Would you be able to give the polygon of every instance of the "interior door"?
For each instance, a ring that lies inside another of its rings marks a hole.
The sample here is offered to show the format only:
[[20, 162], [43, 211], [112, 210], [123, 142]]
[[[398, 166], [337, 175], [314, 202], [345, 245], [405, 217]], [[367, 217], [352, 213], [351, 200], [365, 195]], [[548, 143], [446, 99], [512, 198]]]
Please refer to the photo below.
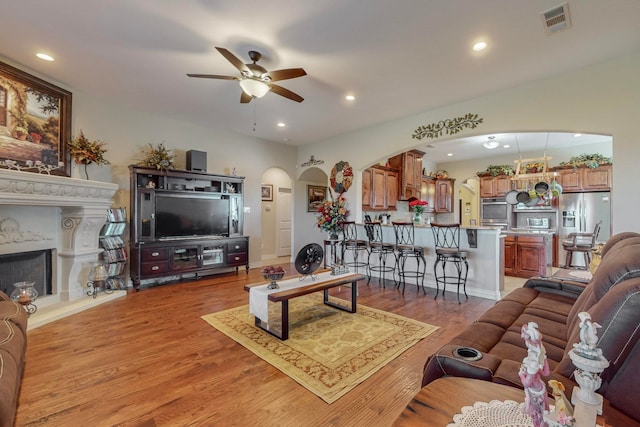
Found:
[[291, 236], [292, 224], [291, 211], [292, 207], [291, 188], [278, 188], [277, 199], [277, 231], [276, 235], [277, 243], [277, 255], [278, 257], [291, 255]]

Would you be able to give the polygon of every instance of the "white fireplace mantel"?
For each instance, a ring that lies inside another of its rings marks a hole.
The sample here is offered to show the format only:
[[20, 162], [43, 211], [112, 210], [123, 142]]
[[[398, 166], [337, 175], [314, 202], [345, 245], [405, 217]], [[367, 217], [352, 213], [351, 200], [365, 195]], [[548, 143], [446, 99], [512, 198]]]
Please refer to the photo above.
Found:
[[[21, 171], [0, 169], [0, 217], [10, 209], [14, 217], [9, 221], [0, 221], [0, 228], [5, 224], [15, 227], [18, 223], [26, 235], [45, 236], [41, 241], [25, 242], [18, 239], [14, 241], [5, 239], [1, 244], [0, 253], [22, 252], [29, 246], [46, 245], [55, 251], [53, 262], [54, 273], [53, 282], [54, 295], [46, 298], [46, 304], [70, 302], [83, 298], [88, 298], [85, 293], [88, 271], [92, 262], [96, 261], [101, 250], [99, 246], [99, 234], [107, 216], [107, 210], [112, 207], [113, 197], [118, 188], [116, 184]], [[28, 211], [36, 208], [57, 208], [54, 220], [46, 218], [55, 230], [42, 230], [43, 225], [29, 218]], [[0, 233], [5, 233], [13, 231], [0, 229]]]

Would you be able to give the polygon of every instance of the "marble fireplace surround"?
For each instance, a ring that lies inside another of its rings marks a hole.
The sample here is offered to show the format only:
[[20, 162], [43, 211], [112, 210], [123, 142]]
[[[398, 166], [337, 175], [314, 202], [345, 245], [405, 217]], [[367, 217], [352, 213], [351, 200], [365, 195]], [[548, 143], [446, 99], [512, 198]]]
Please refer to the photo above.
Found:
[[38, 311], [32, 315], [29, 322], [30, 328], [81, 310], [116, 296], [122, 296], [123, 291], [116, 292], [109, 297], [105, 296], [96, 300], [86, 295], [86, 286], [89, 269], [101, 251], [99, 247], [99, 233], [106, 219], [107, 209], [111, 207], [113, 197], [118, 188], [116, 184], [28, 172], [0, 169], [0, 255], [38, 250], [52, 249], [52, 295], [40, 297], [36, 300]]

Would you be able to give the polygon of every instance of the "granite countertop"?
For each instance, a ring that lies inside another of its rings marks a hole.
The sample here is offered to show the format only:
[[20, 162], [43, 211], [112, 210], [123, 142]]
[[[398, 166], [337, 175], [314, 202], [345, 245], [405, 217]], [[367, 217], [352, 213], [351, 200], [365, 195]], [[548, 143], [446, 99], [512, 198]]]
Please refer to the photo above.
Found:
[[551, 236], [555, 234], [555, 230], [541, 229], [514, 228], [502, 231], [503, 234], [517, 234], [538, 235]]

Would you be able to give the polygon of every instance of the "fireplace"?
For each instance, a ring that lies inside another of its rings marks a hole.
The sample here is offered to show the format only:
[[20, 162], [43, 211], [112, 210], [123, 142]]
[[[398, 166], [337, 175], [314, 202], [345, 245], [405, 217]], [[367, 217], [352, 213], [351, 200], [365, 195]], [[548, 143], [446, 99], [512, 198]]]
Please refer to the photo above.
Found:
[[[0, 169], [0, 257], [13, 256], [35, 252], [48, 252], [50, 257], [50, 283], [41, 286], [50, 287], [37, 301], [38, 310], [36, 315], [40, 315], [45, 307], [64, 311], [66, 307], [72, 307], [77, 312], [78, 301], [90, 300], [94, 305], [96, 301], [86, 295], [86, 284], [91, 263], [96, 261], [101, 250], [98, 243], [100, 230], [106, 219], [107, 209], [111, 208], [113, 196], [118, 187], [114, 184], [20, 171]], [[12, 292], [12, 282], [6, 284], [3, 278], [0, 286]], [[30, 319], [30, 328], [35, 319]]]
[[52, 295], [52, 271], [51, 267], [52, 249], [19, 253], [0, 255], [0, 290], [10, 296], [14, 289], [13, 284], [21, 281], [34, 282], [34, 287], [40, 298]]

